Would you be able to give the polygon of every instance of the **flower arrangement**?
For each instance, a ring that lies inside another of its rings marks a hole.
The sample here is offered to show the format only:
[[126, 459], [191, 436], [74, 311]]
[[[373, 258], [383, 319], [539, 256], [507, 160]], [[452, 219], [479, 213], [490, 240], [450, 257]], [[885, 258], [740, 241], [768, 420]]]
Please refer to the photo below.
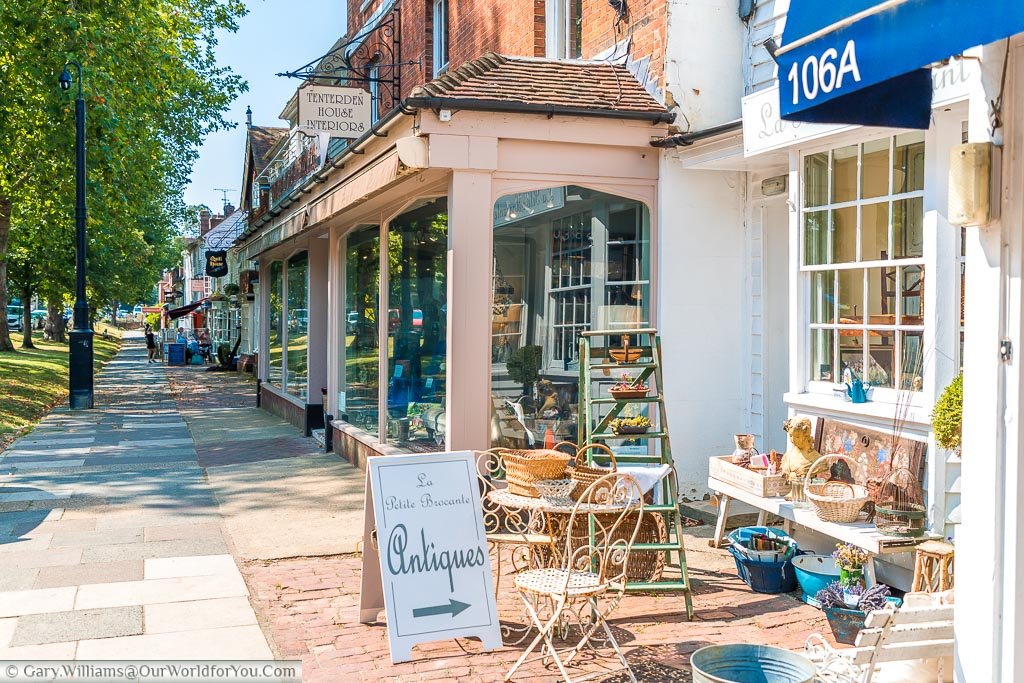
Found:
[[652, 425], [651, 420], [645, 416], [619, 418], [612, 420], [609, 426], [614, 434], [639, 434], [647, 432]]
[[869, 556], [867, 552], [853, 545], [840, 543], [836, 545], [836, 550], [831, 554], [840, 570], [840, 584], [844, 587], [850, 587], [856, 585], [863, 585], [863, 566], [868, 560]]
[[832, 555], [840, 569], [857, 570], [862, 570], [864, 565], [868, 559], [868, 552], [850, 544], [838, 543]]
[[611, 391], [649, 391], [649, 385], [635, 378], [628, 372], [621, 372], [620, 381], [616, 383], [611, 387]]
[[884, 608], [890, 593], [889, 587], [884, 584], [877, 584], [868, 589], [864, 589], [858, 585], [851, 587], [844, 587], [838, 582], [833, 582], [815, 594], [815, 599], [823, 609], [853, 607], [865, 612]]

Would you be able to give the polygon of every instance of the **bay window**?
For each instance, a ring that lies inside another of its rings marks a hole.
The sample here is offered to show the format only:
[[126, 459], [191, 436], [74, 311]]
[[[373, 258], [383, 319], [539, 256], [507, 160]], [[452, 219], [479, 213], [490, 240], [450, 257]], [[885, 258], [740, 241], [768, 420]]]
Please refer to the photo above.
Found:
[[834, 383], [855, 377], [877, 388], [921, 391], [924, 358], [925, 270], [923, 247], [924, 200], [924, 132], [915, 132], [891, 136], [808, 155], [803, 158], [803, 195], [801, 204], [802, 260], [801, 269], [808, 295], [809, 380]]
[[640, 202], [575, 186], [569, 186], [505, 195], [495, 204], [493, 217], [492, 348], [491, 400], [493, 405], [492, 446], [539, 447], [546, 441], [576, 440], [579, 381], [579, 343], [582, 332], [599, 329], [628, 330], [650, 325], [650, 230], [648, 209]]

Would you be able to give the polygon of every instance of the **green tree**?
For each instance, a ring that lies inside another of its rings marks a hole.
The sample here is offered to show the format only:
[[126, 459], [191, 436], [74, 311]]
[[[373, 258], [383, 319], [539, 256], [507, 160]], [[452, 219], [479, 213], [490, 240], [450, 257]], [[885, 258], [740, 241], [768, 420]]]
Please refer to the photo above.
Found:
[[[162, 268], [173, 263], [171, 241], [188, 216], [181, 196], [203, 136], [227, 125], [222, 113], [246, 85], [236, 74], [216, 64], [216, 30], [233, 31], [246, 10], [241, 0], [138, 0], [132, 3], [95, 0], [3, 0], [0, 4], [0, 194], [0, 308], [6, 307], [11, 244], [33, 259], [45, 257], [37, 289], [53, 302], [69, 290], [73, 269], [53, 263], [73, 261], [74, 147], [74, 101], [78, 83], [66, 94], [56, 84], [66, 59], [83, 64], [83, 90], [87, 107], [88, 224], [89, 298], [92, 303], [139, 298], [147, 294]], [[13, 350], [5, 317], [0, 317], [0, 351]]]

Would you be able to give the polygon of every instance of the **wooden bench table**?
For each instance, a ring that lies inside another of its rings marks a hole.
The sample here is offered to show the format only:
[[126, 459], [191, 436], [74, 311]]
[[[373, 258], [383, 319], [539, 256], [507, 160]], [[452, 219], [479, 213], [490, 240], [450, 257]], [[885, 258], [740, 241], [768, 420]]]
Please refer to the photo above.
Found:
[[919, 544], [942, 537], [927, 533], [917, 537], [893, 537], [879, 534], [874, 523], [862, 522], [843, 524], [821, 521], [809, 503], [799, 507], [782, 497], [761, 497], [730, 484], [710, 477], [708, 483], [709, 488], [718, 493], [720, 499], [718, 519], [711, 545], [716, 548], [722, 545], [730, 500], [738, 500], [759, 509], [758, 525], [764, 526], [769, 513], [783, 519], [785, 532], [791, 534], [793, 524], [799, 525], [860, 548], [869, 553], [869, 560], [864, 570], [869, 585], [875, 584], [874, 565], [874, 556], [907, 552], [913, 551]]

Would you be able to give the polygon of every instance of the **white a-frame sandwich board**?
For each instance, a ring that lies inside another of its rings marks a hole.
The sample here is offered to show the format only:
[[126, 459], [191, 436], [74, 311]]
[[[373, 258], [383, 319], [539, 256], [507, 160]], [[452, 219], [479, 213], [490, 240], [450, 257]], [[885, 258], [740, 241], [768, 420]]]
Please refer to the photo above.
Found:
[[[480, 505], [480, 492], [473, 453], [461, 452], [376, 457], [368, 460], [368, 480], [366, 515], [360, 619], [364, 623], [374, 620], [381, 607], [381, 592], [387, 621], [391, 661], [395, 663], [411, 660], [411, 648], [416, 643], [465, 637], [478, 637], [487, 650], [502, 647], [489, 555]], [[369, 537], [375, 525], [376, 543]]]

